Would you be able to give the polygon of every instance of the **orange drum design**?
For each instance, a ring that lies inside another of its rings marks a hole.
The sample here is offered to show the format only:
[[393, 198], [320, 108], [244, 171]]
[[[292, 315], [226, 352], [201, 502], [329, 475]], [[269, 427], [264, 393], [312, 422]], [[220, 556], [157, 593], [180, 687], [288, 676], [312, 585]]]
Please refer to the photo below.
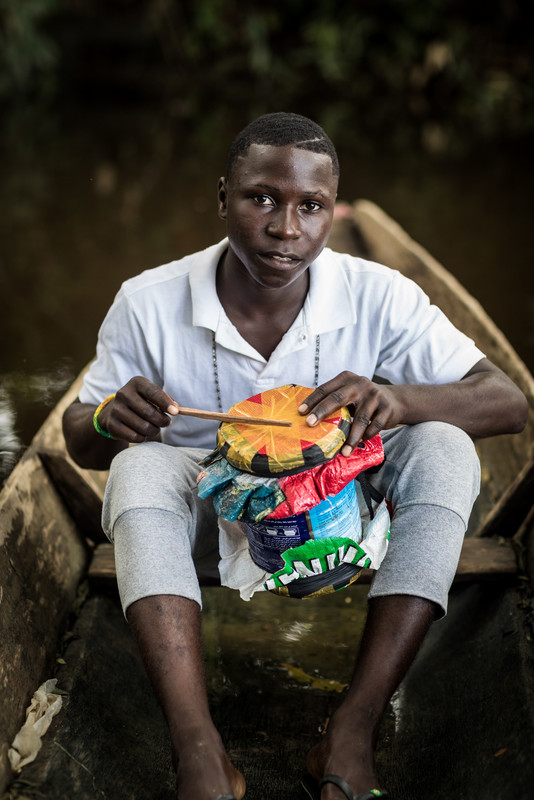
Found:
[[320, 465], [336, 455], [345, 441], [351, 426], [351, 415], [346, 407], [338, 410], [330, 417], [313, 427], [308, 426], [303, 416], [298, 413], [298, 408], [313, 390], [309, 388], [292, 384], [263, 392], [236, 404], [228, 411], [232, 414], [289, 420], [293, 426], [285, 428], [235, 423], [224, 423], [219, 427], [217, 444], [220, 452], [232, 466], [243, 471], [266, 477], [292, 474]]

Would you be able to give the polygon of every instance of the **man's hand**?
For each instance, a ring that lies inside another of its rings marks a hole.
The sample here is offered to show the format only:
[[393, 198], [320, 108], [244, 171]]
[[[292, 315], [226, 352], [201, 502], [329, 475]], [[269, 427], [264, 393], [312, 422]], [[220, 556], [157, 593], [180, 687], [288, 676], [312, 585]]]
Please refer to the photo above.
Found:
[[167, 427], [171, 421], [170, 415], [175, 417], [179, 412], [179, 406], [160, 388], [144, 377], [134, 377], [124, 386], [118, 390], [114, 398], [103, 408], [98, 417], [99, 425], [115, 439], [132, 443], [140, 443], [157, 437], [161, 428]]
[[171, 418], [179, 413], [179, 406], [160, 388], [144, 377], [134, 377], [124, 386], [118, 390], [113, 400], [106, 404], [98, 415], [98, 422], [101, 428], [111, 435], [113, 439], [102, 436], [94, 429], [93, 418], [97, 406], [76, 401], [67, 408], [63, 417], [63, 430], [69, 454], [81, 467], [102, 470], [108, 469], [113, 458], [131, 443], [138, 443], [156, 438], [160, 430], [170, 424]]
[[342, 455], [349, 456], [359, 442], [373, 437], [382, 430], [394, 427], [401, 422], [402, 407], [390, 386], [374, 383], [367, 378], [345, 371], [330, 381], [318, 387], [299, 408], [299, 413], [307, 415], [306, 420], [309, 425], [313, 426], [330, 415], [343, 406], [348, 406], [353, 418], [352, 426], [346, 441], [341, 451]]
[[348, 457], [359, 441], [370, 439], [382, 430], [389, 429], [401, 424], [416, 424], [428, 421], [440, 421], [455, 425], [474, 438], [521, 432], [526, 424], [528, 412], [528, 403], [522, 391], [492, 362], [485, 358], [479, 361], [460, 381], [436, 385], [381, 385], [347, 371], [343, 372], [311, 393], [299, 408], [299, 413], [306, 416], [307, 423], [312, 426], [323, 420], [342, 406], [348, 406], [353, 418], [352, 426], [341, 453]]

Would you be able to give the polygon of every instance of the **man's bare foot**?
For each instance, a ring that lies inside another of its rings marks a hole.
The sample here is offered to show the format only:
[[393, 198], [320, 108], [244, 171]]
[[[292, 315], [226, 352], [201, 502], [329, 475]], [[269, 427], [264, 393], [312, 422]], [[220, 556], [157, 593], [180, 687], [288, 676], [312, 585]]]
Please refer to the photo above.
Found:
[[201, 741], [193, 741], [181, 749], [177, 770], [177, 800], [215, 800], [222, 795], [232, 795], [238, 800], [242, 800], [245, 793], [246, 785], [243, 775], [232, 765], [223, 747], [216, 748]]

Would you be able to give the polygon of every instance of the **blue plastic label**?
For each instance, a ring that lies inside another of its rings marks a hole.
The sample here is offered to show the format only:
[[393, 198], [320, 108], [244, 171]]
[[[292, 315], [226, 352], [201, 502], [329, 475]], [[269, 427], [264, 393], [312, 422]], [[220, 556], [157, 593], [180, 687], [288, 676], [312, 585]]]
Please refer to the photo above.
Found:
[[278, 519], [266, 519], [260, 523], [245, 523], [250, 552], [253, 561], [267, 572], [273, 573], [285, 566], [280, 554], [287, 550], [301, 545], [310, 539], [324, 539], [330, 537], [349, 537], [358, 543], [361, 539], [362, 529], [354, 480], [351, 481], [343, 490], [333, 497], [329, 497], [307, 512]]

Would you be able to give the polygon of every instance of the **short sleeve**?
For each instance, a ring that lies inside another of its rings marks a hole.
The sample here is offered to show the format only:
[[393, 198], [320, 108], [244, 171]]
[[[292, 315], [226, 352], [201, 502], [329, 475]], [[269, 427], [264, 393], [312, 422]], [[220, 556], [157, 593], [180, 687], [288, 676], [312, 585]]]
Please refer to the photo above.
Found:
[[162, 385], [162, 381], [149, 348], [144, 334], [142, 322], [138, 318], [126, 294], [121, 288], [103, 322], [98, 335], [96, 357], [85, 376], [79, 398], [82, 402], [99, 404], [103, 399], [123, 386], [133, 377], [142, 375], [158, 385]]
[[376, 374], [394, 383], [427, 384], [441, 384], [459, 380], [479, 361], [484, 357], [484, 353], [476, 347], [474, 341], [458, 330], [437, 306], [431, 304], [427, 295], [411, 280], [395, 271], [382, 310], [381, 342]]

